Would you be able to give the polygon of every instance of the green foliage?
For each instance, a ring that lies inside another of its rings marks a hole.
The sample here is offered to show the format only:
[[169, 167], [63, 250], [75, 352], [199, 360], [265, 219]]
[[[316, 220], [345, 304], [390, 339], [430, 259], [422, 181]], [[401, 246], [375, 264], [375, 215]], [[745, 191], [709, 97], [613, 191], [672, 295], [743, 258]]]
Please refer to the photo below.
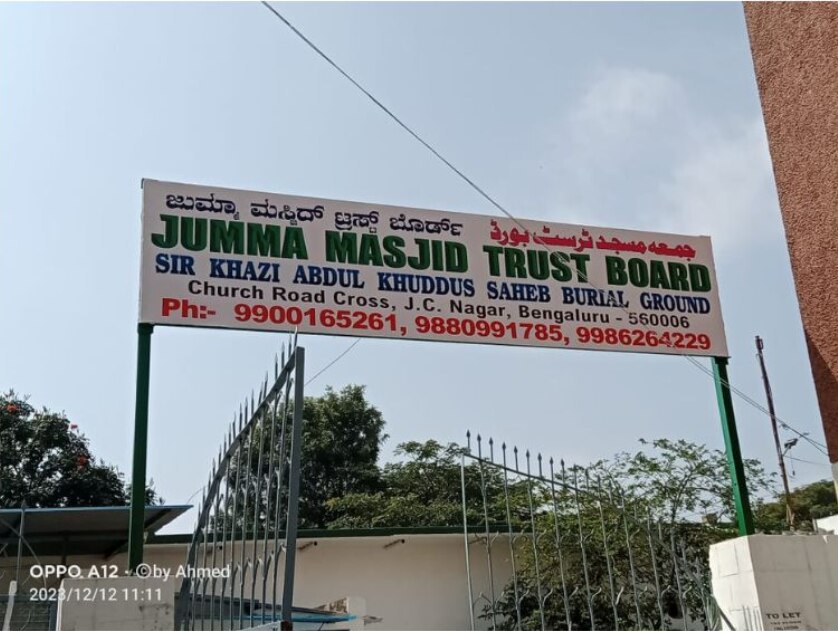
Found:
[[328, 520], [328, 501], [354, 493], [373, 494], [382, 488], [377, 462], [381, 445], [387, 437], [383, 432], [385, 422], [379, 410], [369, 404], [365, 397], [365, 387], [357, 385], [348, 385], [337, 393], [329, 387], [321, 397], [307, 397], [303, 408], [303, 444], [301, 482], [300, 527], [325, 527]]
[[[329, 387], [321, 397], [306, 397], [302, 412], [303, 419], [299, 513], [299, 528], [323, 528], [328, 524], [330, 512], [328, 505], [333, 498], [358, 494], [371, 497], [382, 488], [377, 462], [381, 444], [387, 437], [383, 433], [384, 421], [381, 413], [366, 400], [363, 386], [349, 385], [337, 393]], [[253, 528], [254, 519], [258, 520], [260, 532], [266, 525], [273, 527], [278, 515], [281, 521], [287, 504], [288, 476], [287, 467], [283, 469], [283, 483], [280, 497], [276, 498], [276, 478], [269, 483], [271, 471], [271, 447], [274, 454], [273, 463], [289, 462], [293, 419], [293, 405], [281, 405], [264, 419], [264, 429], [261, 421], [255, 425], [241, 449], [231, 461], [226, 480], [231, 499], [221, 507], [231, 520], [235, 508], [237, 528], [244, 523], [249, 531]], [[282, 414], [286, 414], [286, 437], [282, 454]], [[283, 507], [277, 514], [277, 506]], [[272, 511], [265, 510], [270, 504]]]
[[[838, 503], [836, 499], [835, 486], [831, 480], [822, 480], [805, 485], [791, 491], [792, 504], [795, 515], [795, 529], [806, 532], [813, 530], [812, 520], [838, 514]], [[775, 500], [762, 503], [756, 506], [754, 512], [755, 523], [758, 530], [768, 533], [777, 533], [789, 530], [786, 521], [786, 505], [784, 496], [778, 492]]]
[[[52, 412], [46, 409], [37, 410], [25, 399], [10, 391], [0, 396], [0, 507], [18, 507], [24, 502], [30, 507], [56, 507], [125, 505], [129, 497], [121, 474], [117, 468], [98, 461], [91, 453], [88, 440], [64, 414]], [[150, 487], [146, 495], [153, 503], [161, 501]]]
[[[730, 522], [735, 519], [733, 495], [725, 452], [682, 440], [658, 439], [651, 441], [639, 439], [644, 449], [632, 454], [624, 452], [616, 455], [612, 463], [602, 462], [601, 466], [611, 478], [615, 479], [628, 495], [642, 499], [660, 518], [672, 523], [679, 521], [693, 521], [697, 518], [710, 523]], [[752, 502], [773, 492], [773, 476], [766, 473], [759, 461], [745, 459], [744, 464], [747, 483]]]
[[[330, 528], [351, 528], [433, 526], [457, 526], [463, 523], [461, 484], [460, 448], [452, 443], [444, 445], [432, 440], [424, 442], [413, 441], [400, 444], [395, 451], [402, 461], [386, 464], [381, 471], [380, 490], [373, 493], [355, 492], [333, 498], [327, 503], [331, 519], [326, 526]], [[487, 508], [490, 523], [506, 523], [506, 516], [502, 501], [503, 489], [503, 477], [497, 470], [484, 467], [482, 471], [487, 497]], [[464, 469], [469, 522], [484, 520], [481, 485], [481, 467], [473, 461]], [[521, 493], [517, 487], [511, 493]]]

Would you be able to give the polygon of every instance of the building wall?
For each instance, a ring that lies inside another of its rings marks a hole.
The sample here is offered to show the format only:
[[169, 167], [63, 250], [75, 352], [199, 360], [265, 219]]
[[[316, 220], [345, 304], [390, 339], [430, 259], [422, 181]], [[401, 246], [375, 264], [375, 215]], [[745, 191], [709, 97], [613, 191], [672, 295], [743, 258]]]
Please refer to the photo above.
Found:
[[712, 574], [712, 588], [717, 604], [724, 613], [722, 628], [726, 631], [748, 629], [771, 631], [811, 630], [822, 631], [838, 629], [838, 535], [809, 535], [795, 536], [773, 535], [754, 535], [725, 541], [710, 547], [710, 562]]
[[[295, 606], [316, 607], [348, 597], [359, 597], [365, 600], [367, 614], [382, 619], [380, 623], [367, 625], [366, 629], [409, 630], [449, 630], [470, 628], [468, 609], [468, 591], [463, 536], [454, 534], [435, 535], [407, 535], [391, 537], [335, 537], [298, 540], [298, 547], [294, 602]], [[146, 547], [144, 558], [146, 563], [174, 571], [185, 562], [188, 546], [184, 544], [151, 544]], [[484, 544], [476, 542], [470, 545], [470, 560], [474, 598], [491, 593]], [[495, 592], [497, 598], [512, 576], [507, 537], [496, 537], [492, 549]], [[66, 563], [79, 565], [85, 570], [94, 565], [117, 564], [122, 572], [127, 565], [127, 555], [121, 554], [106, 560], [99, 557], [69, 557]], [[14, 563], [4, 565], [5, 574], [0, 579], [0, 593], [6, 593], [9, 579], [14, 577]], [[33, 560], [25, 558], [20, 578], [28, 577]], [[477, 618], [476, 629], [491, 629], [491, 622]], [[21, 590], [41, 586], [41, 581], [30, 578]], [[41, 559], [41, 563], [60, 563], [60, 559]], [[257, 584], [256, 597], [261, 598], [261, 581]], [[245, 589], [245, 598], [250, 596], [249, 579]], [[251, 544], [247, 544], [246, 555], [251, 556]], [[261, 544], [257, 544], [257, 556], [261, 556]], [[235, 548], [235, 559], [239, 558], [240, 548]], [[179, 589], [180, 579], [176, 579], [175, 590]], [[279, 600], [281, 596], [281, 584], [277, 590]]]
[[833, 474], [838, 486], [838, 104], [838, 3], [746, 2], [744, 7], [753, 58], [801, 313]]

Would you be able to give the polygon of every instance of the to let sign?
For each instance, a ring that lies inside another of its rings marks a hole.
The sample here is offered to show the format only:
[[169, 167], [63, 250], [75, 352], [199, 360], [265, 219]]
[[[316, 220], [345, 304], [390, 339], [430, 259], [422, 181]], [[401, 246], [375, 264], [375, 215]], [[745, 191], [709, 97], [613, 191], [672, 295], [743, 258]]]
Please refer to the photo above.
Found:
[[140, 323], [379, 337], [403, 339], [654, 353], [723, 356], [728, 355], [709, 237], [686, 236], [417, 209], [144, 180]]

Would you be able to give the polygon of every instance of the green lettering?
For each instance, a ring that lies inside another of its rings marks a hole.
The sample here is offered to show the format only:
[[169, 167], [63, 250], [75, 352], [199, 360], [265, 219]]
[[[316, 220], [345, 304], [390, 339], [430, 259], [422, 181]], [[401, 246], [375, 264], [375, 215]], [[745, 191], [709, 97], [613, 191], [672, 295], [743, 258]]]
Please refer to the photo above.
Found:
[[451, 242], [445, 241], [445, 248], [447, 267], [447, 272], [464, 273], [468, 271], [468, 251], [464, 244], [456, 242]]
[[292, 258], [308, 260], [307, 249], [304, 234], [302, 229], [298, 227], [289, 227], [285, 229], [285, 234], [282, 251], [283, 258]]
[[527, 253], [527, 267], [531, 277], [538, 280], [544, 280], [548, 278], [550, 274], [548, 262], [548, 252], [544, 250], [529, 250]]
[[688, 278], [688, 271], [686, 265], [676, 262], [669, 262], [668, 267], [669, 277], [672, 289], [677, 290], [690, 291], [690, 286]]
[[384, 264], [391, 268], [403, 268], [406, 263], [406, 256], [402, 250], [405, 245], [404, 239], [397, 236], [388, 236], [383, 239], [382, 245], [384, 250], [388, 253], [383, 257]]
[[325, 231], [326, 243], [326, 259], [330, 262], [339, 262], [344, 263], [357, 264], [357, 234], [349, 232]]
[[570, 254], [569, 256], [574, 262], [576, 266], [577, 278], [580, 282], [588, 283], [587, 263], [590, 259], [590, 255], [582, 254]]
[[430, 251], [430, 244], [428, 239], [414, 239], [419, 249], [419, 257], [410, 257], [408, 260], [408, 264], [412, 269], [421, 270], [429, 269], [428, 268], [431, 262]]
[[606, 256], [605, 258], [607, 281], [609, 285], [615, 285], [619, 286], [626, 285], [628, 281], [628, 277], [625, 270], [626, 264], [624, 260], [615, 256]]
[[183, 247], [189, 250], [196, 251], [200, 251], [206, 249], [208, 240], [207, 219], [198, 219], [191, 217], [181, 217], [181, 237]]
[[431, 258], [432, 262], [432, 269], [435, 271], [442, 271], [445, 269], [443, 255], [443, 243], [439, 241], [431, 241], [432, 254]]
[[179, 218], [173, 215], [161, 214], [160, 219], [164, 221], [165, 229], [163, 234], [155, 233], [151, 235], [152, 244], [160, 248], [170, 248], [175, 247], [178, 243], [178, 234]]
[[244, 222], [218, 220], [214, 219], [210, 221], [210, 252], [219, 252], [240, 254], [244, 253]]
[[359, 251], [359, 258], [358, 263], [362, 265], [367, 265], [382, 266], [383, 264], [381, 249], [377, 236], [372, 234], [361, 234], [361, 241]]
[[650, 287], [657, 288], [670, 289], [670, 284], [667, 276], [665, 267], [663, 261], [653, 260], [650, 263]]
[[706, 266], [698, 264], [689, 264], [689, 270], [690, 280], [693, 291], [708, 292], [710, 291], [712, 285], [709, 270]]
[[649, 274], [646, 262], [638, 258], [633, 258], [628, 261], [628, 273], [630, 282], [633, 286], [640, 287], [646, 287], [649, 283]]
[[508, 278], [527, 278], [526, 259], [524, 252], [513, 248], [504, 248], [505, 272]]
[[281, 231], [279, 225], [266, 225], [255, 223], [247, 223], [247, 254], [253, 256], [268, 256], [276, 258], [281, 257]]
[[550, 262], [552, 267], [554, 268], [550, 275], [559, 282], [566, 282], [572, 279], [572, 273], [571, 269], [567, 264], [570, 260], [569, 255], [563, 252], [552, 252], [550, 255]]
[[499, 257], [503, 251], [503, 247], [496, 246], [484, 245], [482, 249], [488, 256], [489, 271], [490, 275], [496, 277], [500, 275], [500, 268]]

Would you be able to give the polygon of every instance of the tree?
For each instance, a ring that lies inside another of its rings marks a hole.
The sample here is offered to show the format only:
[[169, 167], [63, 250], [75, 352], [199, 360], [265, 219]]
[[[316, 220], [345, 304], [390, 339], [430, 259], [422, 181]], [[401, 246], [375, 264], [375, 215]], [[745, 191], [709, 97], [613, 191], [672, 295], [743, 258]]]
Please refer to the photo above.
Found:
[[[354, 493], [373, 494], [381, 488], [380, 471], [377, 464], [381, 444], [387, 437], [382, 433], [384, 422], [381, 413], [366, 400], [363, 386], [349, 385], [337, 393], [329, 387], [321, 397], [306, 397], [302, 410], [303, 420], [298, 525], [304, 528], [323, 528], [329, 520], [328, 502], [334, 498]], [[252, 432], [233, 456], [226, 473], [225, 494], [230, 493], [220, 511], [229, 522], [235, 522], [237, 528], [244, 526], [250, 531], [256, 519], [259, 529], [275, 527], [276, 518], [280, 519], [279, 529], [283, 528], [281, 512], [277, 512], [276, 506], [287, 506], [291, 441], [288, 437], [293, 433], [293, 405], [279, 405], [254, 424]], [[278, 497], [276, 487], [277, 471], [270, 477], [277, 463], [282, 463], [283, 484]]]
[[[443, 445], [435, 441], [402, 443], [397, 450], [399, 461], [385, 465], [381, 471], [381, 488], [373, 492], [354, 492], [328, 500], [329, 527], [463, 526], [461, 478], [464, 474], [468, 524], [481, 532], [488, 522], [492, 533], [512, 528], [517, 552], [515, 582], [504, 587], [495, 613], [499, 628], [516, 628], [518, 615], [524, 628], [540, 628], [542, 614], [548, 628], [565, 629], [569, 616], [572, 628], [591, 628], [593, 614], [597, 627], [636, 626], [640, 610], [640, 625], [656, 628], [688, 611], [695, 620], [711, 615], [706, 579], [707, 546], [736, 535], [727, 463], [724, 453], [681, 440], [641, 441], [642, 449], [583, 467], [571, 467], [551, 485], [547, 479], [527, 482], [525, 477], [468, 459], [461, 471], [461, 448], [454, 444]], [[757, 499], [771, 490], [771, 479], [756, 460], [745, 462], [751, 494]], [[540, 560], [536, 562], [533, 543], [533, 523]], [[537, 597], [542, 585], [543, 611]], [[567, 588], [567, 611], [563, 586]]]
[[338, 393], [329, 387], [321, 397], [306, 397], [303, 409], [303, 443], [300, 494], [300, 526], [312, 528], [325, 527], [328, 520], [328, 501], [352, 493], [374, 493], [381, 488], [380, 472], [377, 465], [381, 445], [387, 437], [383, 432], [385, 422], [380, 412], [366, 400], [364, 386], [348, 385]]
[[[382, 468], [380, 489], [372, 493], [359, 491], [332, 498], [328, 503], [330, 520], [326, 526], [333, 528], [412, 527], [421, 526], [461, 526], [463, 522], [461, 483], [460, 447], [452, 443], [444, 445], [432, 440], [424, 442], [411, 441], [398, 445], [395, 454], [402, 457], [402, 461], [387, 464]], [[502, 523], [507, 520], [502, 504], [503, 482], [498, 470], [483, 469], [483, 479], [486, 490], [490, 522]], [[476, 464], [470, 463], [465, 469], [467, 511], [470, 522], [474, 523], [484, 518], [481, 497], [481, 470]]]
[[[89, 441], [64, 414], [52, 412], [46, 409], [37, 410], [24, 398], [11, 391], [0, 396], [0, 506], [16, 507], [25, 503], [30, 507], [108, 506], [125, 505], [129, 498], [122, 475], [117, 468], [99, 461], [90, 451]], [[151, 503], [162, 502], [150, 487], [146, 494]]]
[[[707, 552], [709, 545], [736, 536], [732, 492], [725, 453], [682, 440], [660, 439], [652, 441], [641, 440], [641, 451], [617, 454], [611, 461], [600, 461], [585, 469], [577, 468], [578, 492], [563, 488], [555, 495], [542, 483], [535, 522], [541, 563], [537, 572], [532, 546], [521, 548], [517, 577], [519, 593], [529, 592], [517, 605], [509, 587], [500, 604], [504, 628], [515, 628], [516, 616], [520, 615], [523, 628], [536, 628], [543, 613], [549, 628], [566, 629], [568, 617], [573, 628], [590, 628], [592, 611], [598, 626], [656, 628], [688, 613], [691, 618], [707, 621], [713, 611], [707, 583]], [[750, 496], [758, 501], [773, 489], [772, 479], [755, 459], [744, 461]], [[561, 594], [563, 580], [573, 576], [569, 589], [582, 596], [568, 599], [567, 611], [562, 598], [547, 599], [542, 610], [534, 594], [539, 583]], [[562, 567], [555, 562], [560, 556], [554, 533], [563, 533], [561, 540]], [[667, 587], [652, 589], [659, 582]]]
[[[791, 492], [791, 498], [795, 514], [795, 527], [802, 531], [813, 531], [812, 520], [832, 515], [838, 514], [838, 504], [836, 500], [834, 483], [830, 480], [822, 480], [799, 487]], [[754, 511], [755, 522], [757, 529], [767, 533], [779, 533], [787, 530], [786, 517], [786, 506], [784, 497], [778, 494], [775, 500], [762, 503], [757, 506]]]
[[[616, 455], [613, 461], [598, 463], [608, 477], [613, 478], [630, 495], [641, 499], [649, 505], [660, 519], [673, 523], [699, 519], [708, 523], [729, 522], [735, 519], [733, 493], [728, 470], [726, 455], [722, 451], [683, 440], [659, 439], [651, 441], [639, 439], [643, 449], [632, 454], [624, 452]], [[773, 475], [767, 474], [758, 460], [744, 459], [746, 482], [753, 503], [774, 492]]]

